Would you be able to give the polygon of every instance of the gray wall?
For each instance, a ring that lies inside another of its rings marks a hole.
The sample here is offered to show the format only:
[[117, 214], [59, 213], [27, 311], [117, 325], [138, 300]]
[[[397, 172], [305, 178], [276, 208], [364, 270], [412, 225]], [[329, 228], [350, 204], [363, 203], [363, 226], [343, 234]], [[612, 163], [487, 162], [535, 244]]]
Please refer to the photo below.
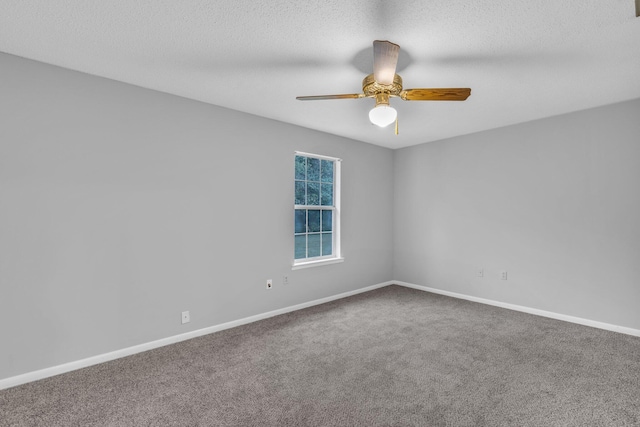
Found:
[[[387, 281], [392, 278], [392, 205], [393, 151], [385, 149], [7, 55], [0, 54], [0, 367], [0, 379], [72, 361]], [[291, 272], [293, 248], [293, 150], [343, 158], [343, 263]], [[191, 310], [191, 324], [180, 325], [180, 312]], [[275, 289], [265, 290], [265, 279], [274, 279]], [[291, 283], [285, 288], [280, 282], [286, 273]]]
[[[6, 55], [0, 54], [0, 344], [0, 379], [230, 321], [394, 279], [460, 293], [640, 329], [640, 190], [640, 100], [624, 103], [399, 150], [386, 149]], [[343, 263], [291, 272], [293, 150], [343, 157]], [[180, 311], [191, 310], [192, 323], [180, 325]], [[263, 289], [267, 277], [276, 281], [273, 291]], [[508, 281], [498, 280], [499, 270], [508, 270]], [[287, 273], [292, 284], [283, 287], [280, 280]], [[476, 278], [477, 268], [485, 269], [485, 278]]]
[[[415, 284], [632, 328], [640, 328], [640, 100], [627, 102], [399, 150], [395, 151], [394, 278]], [[500, 270], [508, 270], [508, 281], [497, 278]], [[475, 276], [478, 268], [485, 268], [485, 277], [480, 279]]]

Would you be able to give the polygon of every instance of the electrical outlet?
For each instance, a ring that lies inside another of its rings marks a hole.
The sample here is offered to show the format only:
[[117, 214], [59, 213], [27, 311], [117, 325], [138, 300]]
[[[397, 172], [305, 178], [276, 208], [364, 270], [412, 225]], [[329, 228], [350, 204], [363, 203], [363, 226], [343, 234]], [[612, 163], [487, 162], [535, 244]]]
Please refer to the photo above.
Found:
[[190, 321], [190, 312], [188, 311], [183, 311], [182, 314], [182, 324], [189, 323]]
[[288, 285], [289, 283], [289, 279], [287, 275], [284, 275], [283, 278], [283, 285]]
[[501, 270], [500, 275], [501, 280], [507, 280], [507, 271], [502, 271]]
[[273, 285], [273, 283], [272, 279], [268, 279], [266, 283], [266, 289], [272, 289]]
[[477, 271], [477, 277], [479, 278], [483, 278], [484, 276], [484, 272], [483, 268], [479, 268]]

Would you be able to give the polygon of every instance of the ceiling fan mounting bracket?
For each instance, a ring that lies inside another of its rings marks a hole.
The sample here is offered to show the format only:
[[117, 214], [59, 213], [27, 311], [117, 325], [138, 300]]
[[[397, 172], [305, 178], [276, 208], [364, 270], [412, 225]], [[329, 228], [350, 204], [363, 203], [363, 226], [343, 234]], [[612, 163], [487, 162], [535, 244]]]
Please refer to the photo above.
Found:
[[366, 97], [374, 97], [379, 94], [384, 93], [389, 95], [387, 96], [399, 96], [402, 91], [402, 78], [397, 74], [394, 75], [393, 83], [389, 85], [379, 84], [375, 79], [373, 74], [370, 74], [363, 79], [362, 86], [363, 92]]

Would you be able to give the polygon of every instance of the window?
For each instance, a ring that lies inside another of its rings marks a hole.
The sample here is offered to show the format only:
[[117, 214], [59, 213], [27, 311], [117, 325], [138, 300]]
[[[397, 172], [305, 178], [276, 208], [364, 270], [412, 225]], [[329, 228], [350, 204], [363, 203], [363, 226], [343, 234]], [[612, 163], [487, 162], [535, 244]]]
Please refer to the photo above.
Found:
[[310, 266], [341, 261], [340, 253], [339, 224], [339, 199], [340, 159], [317, 155], [297, 152], [295, 156], [294, 228], [294, 267]]

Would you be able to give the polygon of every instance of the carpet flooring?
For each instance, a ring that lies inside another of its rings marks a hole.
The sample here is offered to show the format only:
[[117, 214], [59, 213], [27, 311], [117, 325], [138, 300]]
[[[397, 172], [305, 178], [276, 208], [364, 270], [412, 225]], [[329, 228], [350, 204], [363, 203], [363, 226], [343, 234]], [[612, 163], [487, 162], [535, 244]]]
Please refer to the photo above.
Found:
[[13, 388], [0, 392], [0, 426], [471, 426], [640, 426], [640, 338], [601, 330], [395, 286], [388, 287], [194, 339]]

